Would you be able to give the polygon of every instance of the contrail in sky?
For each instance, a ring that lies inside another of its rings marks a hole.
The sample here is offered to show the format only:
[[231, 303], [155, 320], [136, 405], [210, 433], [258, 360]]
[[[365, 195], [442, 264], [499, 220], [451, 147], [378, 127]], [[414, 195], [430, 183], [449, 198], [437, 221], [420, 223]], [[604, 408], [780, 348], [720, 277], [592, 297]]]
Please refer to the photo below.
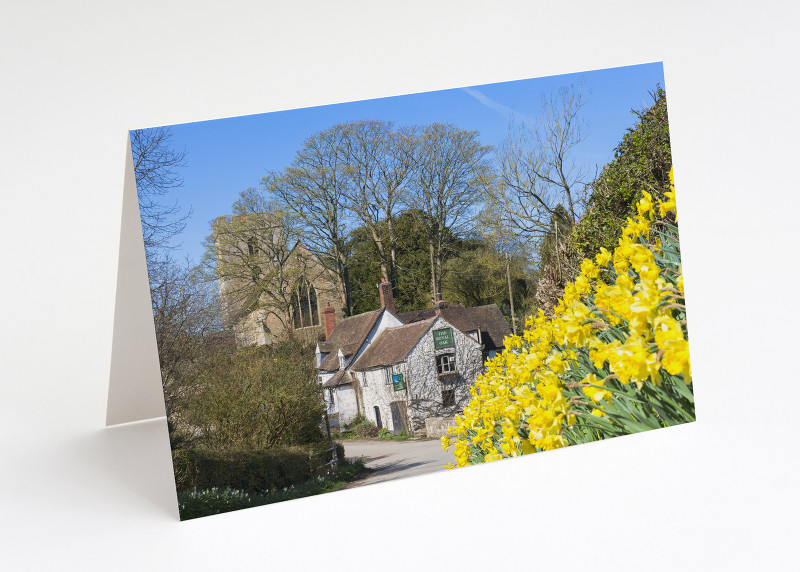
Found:
[[462, 90], [474, 98], [483, 105], [509, 118], [513, 118], [522, 122], [527, 123], [531, 122], [530, 118], [505, 105], [499, 103], [493, 100], [474, 88], [464, 87]]

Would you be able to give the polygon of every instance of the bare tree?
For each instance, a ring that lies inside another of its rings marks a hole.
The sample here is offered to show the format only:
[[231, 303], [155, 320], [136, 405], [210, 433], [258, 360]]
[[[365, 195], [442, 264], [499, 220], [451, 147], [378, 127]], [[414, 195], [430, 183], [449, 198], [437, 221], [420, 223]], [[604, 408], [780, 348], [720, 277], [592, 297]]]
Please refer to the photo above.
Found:
[[512, 232], [525, 234], [537, 240], [542, 238], [549, 230], [558, 205], [563, 205], [572, 224], [577, 220], [581, 203], [592, 181], [588, 171], [573, 160], [573, 150], [586, 138], [587, 128], [579, 115], [586, 102], [583, 85], [562, 86], [543, 101], [541, 113], [534, 126], [512, 125], [508, 137], [497, 154], [499, 183], [491, 188], [488, 199], [506, 227]]
[[477, 131], [463, 130], [451, 124], [436, 123], [423, 127], [417, 140], [417, 151], [416, 166], [408, 202], [411, 207], [418, 209], [427, 216], [432, 301], [441, 290], [442, 264], [456, 235], [465, 233], [471, 226], [474, 220], [474, 207], [483, 196], [485, 187], [490, 184], [493, 172], [487, 159], [492, 147], [480, 145]]
[[188, 401], [196, 390], [197, 364], [210, 346], [210, 341], [222, 331], [221, 312], [216, 288], [203, 278], [199, 269], [188, 264], [180, 264], [168, 257], [151, 257], [147, 266], [151, 290], [152, 307], [170, 436], [174, 448], [178, 448], [181, 440], [191, 439], [191, 435], [186, 431], [186, 423], [183, 414]]
[[277, 200], [281, 209], [291, 214], [301, 223], [298, 228], [305, 244], [337, 277], [342, 305], [348, 314], [352, 314], [353, 306], [349, 273], [350, 262], [347, 241], [348, 228], [346, 211], [344, 207], [347, 179], [344, 148], [345, 126], [338, 125], [307, 138], [290, 166], [282, 173], [270, 172], [261, 181], [262, 188]]
[[505, 273], [512, 325], [512, 332], [517, 335], [517, 320], [512, 279], [512, 264], [522, 266], [521, 262], [527, 257], [532, 245], [528, 236], [514, 231], [503, 224], [502, 217], [490, 202], [481, 212], [478, 217], [481, 237], [488, 245], [493, 252], [502, 256]]
[[178, 151], [173, 148], [171, 143], [173, 135], [171, 130], [165, 126], [131, 131], [130, 136], [133, 161], [146, 252], [149, 260], [153, 257], [156, 250], [168, 246], [171, 239], [182, 231], [191, 212], [183, 212], [177, 201], [164, 201], [165, 197], [174, 189], [183, 186], [183, 180], [179, 173], [179, 169], [186, 166], [186, 151]]
[[305, 273], [302, 256], [293, 255], [292, 249], [299, 236], [297, 222], [291, 214], [279, 210], [269, 202], [264, 193], [254, 188], [242, 192], [240, 197], [233, 205], [233, 215], [229, 217], [220, 217], [213, 223], [213, 234], [206, 239], [205, 265], [219, 282], [219, 288], [228, 328], [257, 311], [259, 320], [265, 326], [269, 320], [276, 320], [284, 331], [292, 331], [291, 316], [292, 299], [298, 282]]
[[[405, 184], [410, 178], [416, 163], [414, 130], [407, 128], [395, 131], [391, 122], [373, 120], [353, 122], [346, 125], [345, 163], [350, 184], [347, 191], [348, 206], [366, 228], [378, 254], [383, 278], [397, 285], [397, 239], [394, 220], [403, 198]], [[386, 228], [386, 238], [382, 230], [382, 225]]]

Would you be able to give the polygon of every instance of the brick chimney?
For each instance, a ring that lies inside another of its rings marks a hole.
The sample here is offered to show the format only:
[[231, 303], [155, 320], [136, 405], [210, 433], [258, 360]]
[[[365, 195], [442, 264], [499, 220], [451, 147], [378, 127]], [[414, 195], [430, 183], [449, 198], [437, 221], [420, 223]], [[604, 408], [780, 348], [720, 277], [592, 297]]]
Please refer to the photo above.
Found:
[[377, 285], [379, 292], [381, 304], [381, 307], [386, 309], [395, 314], [395, 307], [392, 287], [391, 283], [382, 278], [381, 283]]
[[323, 322], [326, 341], [329, 338], [336, 325], [335, 310], [330, 307], [330, 303], [328, 302], [323, 310]]

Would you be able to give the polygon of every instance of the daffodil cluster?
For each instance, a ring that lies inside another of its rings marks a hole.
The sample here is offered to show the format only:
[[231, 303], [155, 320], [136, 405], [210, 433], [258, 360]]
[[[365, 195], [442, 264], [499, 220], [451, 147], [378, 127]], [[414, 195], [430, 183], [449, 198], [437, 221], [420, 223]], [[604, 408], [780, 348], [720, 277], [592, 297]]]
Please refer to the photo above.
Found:
[[574, 282], [568, 284], [551, 317], [541, 312], [527, 319], [522, 335], [506, 338], [504, 351], [486, 362], [486, 369], [471, 389], [472, 398], [441, 443], [446, 450], [452, 446], [458, 466], [501, 459], [695, 420], [679, 245], [673, 186], [658, 206], [647, 192], [637, 204], [637, 216], [628, 219], [614, 253], [602, 249], [593, 260], [585, 259]]

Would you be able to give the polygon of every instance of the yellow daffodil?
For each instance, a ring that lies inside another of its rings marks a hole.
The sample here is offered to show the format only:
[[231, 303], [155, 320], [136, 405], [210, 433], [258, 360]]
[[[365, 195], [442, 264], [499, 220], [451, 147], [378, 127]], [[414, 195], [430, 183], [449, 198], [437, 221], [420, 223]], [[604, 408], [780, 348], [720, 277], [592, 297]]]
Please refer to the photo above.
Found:
[[[564, 432], [590, 410], [593, 417], [604, 419], [617, 398], [609, 389], [609, 379], [638, 392], [646, 383], [657, 389], [663, 383], [662, 372], [681, 377], [687, 385], [692, 383], [685, 320], [678, 320], [672, 313], [683, 307], [674, 300], [682, 300], [683, 276], [679, 266], [666, 271], [660, 266], [663, 246], [661, 238], [650, 243], [650, 225], [657, 216], [653, 197], [645, 192], [636, 206], [637, 216], [627, 220], [614, 253], [602, 248], [593, 260], [583, 259], [575, 281], [567, 285], [551, 317], [540, 311], [524, 320], [525, 328], [520, 335], [505, 338], [505, 351], [485, 363], [486, 369], [470, 389], [472, 399], [440, 442], [445, 450], [452, 448], [458, 467], [481, 461], [487, 462], [569, 445]], [[659, 205], [658, 214], [662, 217], [675, 210], [674, 187]], [[602, 373], [586, 372], [584, 366]], [[583, 407], [583, 414], [574, 407]]]

